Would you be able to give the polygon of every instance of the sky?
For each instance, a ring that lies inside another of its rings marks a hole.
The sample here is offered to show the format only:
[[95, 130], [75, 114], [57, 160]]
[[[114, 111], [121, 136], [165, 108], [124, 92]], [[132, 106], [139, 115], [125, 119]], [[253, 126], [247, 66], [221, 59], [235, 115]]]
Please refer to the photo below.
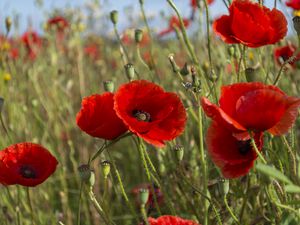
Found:
[[[29, 25], [35, 30], [41, 33], [43, 29], [43, 24], [49, 13], [53, 11], [53, 9], [76, 8], [80, 8], [82, 12], [87, 12], [87, 5], [91, 5], [92, 2], [99, 1], [101, 6], [95, 12], [96, 16], [108, 17], [110, 10], [118, 10], [120, 13], [120, 18], [124, 17], [125, 13], [134, 19], [138, 18], [139, 12], [139, 0], [0, 0], [0, 33], [4, 31], [5, 27], [3, 22], [6, 16], [15, 17], [13, 16], [18, 15], [19, 21], [19, 34], [25, 31]], [[165, 0], [145, 0], [145, 7], [147, 16], [154, 18], [151, 25], [163, 28], [166, 24], [161, 25], [161, 20], [159, 19], [162, 14], [167, 15], [173, 14], [172, 10]], [[222, 0], [216, 0], [210, 7], [210, 12], [212, 19], [226, 13], [227, 9], [224, 5]], [[189, 0], [174, 0], [175, 3], [184, 16], [188, 17], [190, 14]], [[129, 20], [120, 20], [118, 26], [120, 26], [121, 30], [129, 26]], [[290, 10], [280, 4], [279, 8], [287, 15], [291, 14]], [[265, 0], [267, 6], [272, 8], [274, 0]], [[97, 30], [101, 32], [101, 26], [98, 24]], [[287, 20], [291, 21], [291, 16], [289, 16]], [[42, 3], [42, 7], [38, 4]]]

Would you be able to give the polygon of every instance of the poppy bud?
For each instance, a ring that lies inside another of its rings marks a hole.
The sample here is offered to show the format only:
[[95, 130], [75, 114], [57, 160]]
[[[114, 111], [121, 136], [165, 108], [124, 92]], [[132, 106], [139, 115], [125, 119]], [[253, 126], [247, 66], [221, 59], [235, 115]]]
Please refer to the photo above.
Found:
[[246, 67], [245, 74], [247, 82], [253, 82], [257, 79], [255, 79], [256, 75], [256, 69], [251, 67], [247, 68]]
[[143, 31], [139, 29], [136, 29], [135, 32], [135, 41], [136, 43], [140, 43], [142, 41], [143, 35]]
[[88, 183], [91, 176], [92, 173], [90, 172], [92, 172], [89, 166], [90, 165], [84, 164], [80, 166], [79, 165], [78, 170], [79, 174], [82, 181], [87, 183], [87, 181]]
[[113, 92], [114, 90], [114, 83], [110, 80], [105, 80], [107, 81], [103, 81], [104, 88], [106, 92]]
[[91, 170], [90, 176], [88, 182], [90, 187], [93, 187], [95, 183], [95, 175], [94, 171]]
[[144, 0], [139, 0], [139, 2], [142, 6], [144, 4]]
[[215, 82], [217, 81], [219, 77], [218, 76], [214, 71], [215, 70], [211, 70], [210, 73], [209, 77], [208, 77], [210, 81]]
[[236, 51], [235, 47], [231, 45], [231, 46], [228, 47], [227, 50], [230, 57], [235, 57], [236, 55]]
[[135, 75], [135, 70], [133, 64], [129, 63], [124, 66], [127, 78], [131, 81], [131, 79], [132, 81]]
[[139, 198], [141, 205], [145, 205], [148, 201], [149, 197], [149, 190], [147, 189], [142, 188], [139, 190], [139, 194], [140, 200]]
[[186, 62], [182, 68], [181, 67], [180, 73], [182, 76], [186, 76], [190, 74], [190, 72], [189, 67], [187, 63]]
[[2, 111], [4, 102], [4, 98], [0, 97], [0, 114]]
[[118, 11], [116, 10], [114, 10], [110, 12], [110, 17], [111, 21], [115, 26], [117, 24], [118, 20]]
[[110, 169], [110, 162], [108, 161], [103, 161], [101, 164], [101, 166], [103, 167], [103, 171], [104, 177], [106, 180], [108, 176], [109, 175], [111, 167]]
[[179, 163], [183, 158], [184, 152], [184, 150], [183, 146], [179, 145], [175, 145], [174, 148], [175, 155]]
[[12, 23], [12, 21], [10, 17], [6, 17], [5, 21], [6, 29], [7, 33], [10, 31]]
[[170, 62], [174, 73], [177, 73], [180, 69], [176, 63], [174, 59], [174, 54], [169, 54], [168, 58]]
[[222, 179], [221, 183], [222, 189], [221, 188], [222, 192], [223, 195], [227, 195], [229, 191], [229, 180], [227, 179]]
[[198, 93], [202, 92], [201, 91], [201, 82], [199, 78], [197, 77], [196, 76], [196, 72], [194, 67], [191, 68], [192, 76], [192, 80], [193, 92]]
[[300, 17], [299, 16], [295, 16], [292, 20], [293, 20], [293, 24], [295, 31], [296, 29], [297, 35], [300, 35]]

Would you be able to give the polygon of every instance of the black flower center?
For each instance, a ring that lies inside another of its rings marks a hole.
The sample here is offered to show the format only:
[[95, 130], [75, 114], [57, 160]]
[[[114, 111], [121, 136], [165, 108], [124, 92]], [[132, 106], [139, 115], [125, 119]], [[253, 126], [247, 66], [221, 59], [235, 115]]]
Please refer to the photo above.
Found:
[[142, 110], [133, 110], [133, 112], [132, 113], [135, 118], [139, 121], [149, 122], [151, 121], [151, 117], [149, 113]]
[[33, 179], [37, 177], [36, 171], [30, 166], [25, 165], [21, 167], [19, 173], [20, 171], [21, 176], [24, 178]]
[[237, 145], [239, 153], [242, 155], [246, 155], [248, 152], [252, 150], [251, 141], [252, 140], [249, 140], [245, 141], [238, 141]]

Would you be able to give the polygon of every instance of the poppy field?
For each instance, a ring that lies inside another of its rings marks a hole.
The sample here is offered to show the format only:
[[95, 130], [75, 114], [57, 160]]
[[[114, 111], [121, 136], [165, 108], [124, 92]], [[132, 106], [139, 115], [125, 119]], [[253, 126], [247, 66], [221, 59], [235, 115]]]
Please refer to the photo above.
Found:
[[[105, 11], [100, 19], [92, 16], [107, 3], [95, 0], [87, 2], [88, 9], [56, 9], [43, 19], [40, 32], [30, 26], [23, 32], [18, 32], [18, 20], [12, 16], [0, 19], [3, 28], [0, 32], [0, 124], [0, 225], [232, 225], [300, 225], [300, 219], [300, 28], [300, 0], [181, 0], [181, 4], [175, 0], [164, 0], [165, 13], [156, 14], [159, 24], [153, 22], [149, 12], [147, 0], [132, 0], [139, 14], [127, 14], [116, 10]], [[219, 4], [224, 10], [217, 16], [212, 16], [215, 4]], [[101, 28], [99, 34], [92, 28], [95, 24]], [[125, 20], [128, 27], [121, 26]], [[44, 7], [41, 2], [37, 7]]]

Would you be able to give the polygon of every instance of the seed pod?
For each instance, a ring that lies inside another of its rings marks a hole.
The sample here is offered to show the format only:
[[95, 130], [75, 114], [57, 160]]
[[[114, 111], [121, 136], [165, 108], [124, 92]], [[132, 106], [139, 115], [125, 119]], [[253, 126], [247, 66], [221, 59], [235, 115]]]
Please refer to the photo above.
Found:
[[114, 90], [114, 83], [110, 80], [105, 80], [107, 81], [103, 81], [103, 83], [105, 91], [109, 92], [113, 92]]
[[110, 12], [110, 17], [111, 21], [115, 26], [117, 24], [118, 20], [118, 11], [116, 10], [114, 10]]

